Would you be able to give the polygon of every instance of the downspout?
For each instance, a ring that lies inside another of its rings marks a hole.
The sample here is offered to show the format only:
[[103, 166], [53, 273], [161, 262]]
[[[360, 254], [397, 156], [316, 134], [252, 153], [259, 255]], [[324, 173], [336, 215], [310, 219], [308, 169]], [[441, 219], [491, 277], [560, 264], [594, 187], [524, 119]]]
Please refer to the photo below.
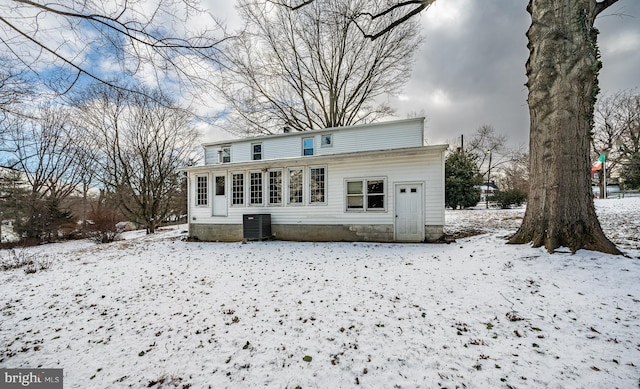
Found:
[[189, 172], [185, 172], [187, 179], [187, 213], [188, 233], [188, 237], [191, 238], [191, 208], [192, 210], [191, 199], [192, 190], [191, 187], [191, 176]]

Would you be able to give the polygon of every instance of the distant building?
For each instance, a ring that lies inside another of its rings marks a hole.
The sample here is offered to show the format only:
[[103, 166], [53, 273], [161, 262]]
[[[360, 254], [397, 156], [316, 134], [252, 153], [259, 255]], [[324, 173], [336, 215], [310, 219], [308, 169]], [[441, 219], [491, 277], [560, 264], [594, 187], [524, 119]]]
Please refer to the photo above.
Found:
[[490, 182], [488, 185], [485, 181], [485, 183], [479, 186], [478, 188], [480, 191], [480, 202], [485, 202], [488, 194], [490, 197], [493, 193], [499, 190], [497, 186], [494, 182]]

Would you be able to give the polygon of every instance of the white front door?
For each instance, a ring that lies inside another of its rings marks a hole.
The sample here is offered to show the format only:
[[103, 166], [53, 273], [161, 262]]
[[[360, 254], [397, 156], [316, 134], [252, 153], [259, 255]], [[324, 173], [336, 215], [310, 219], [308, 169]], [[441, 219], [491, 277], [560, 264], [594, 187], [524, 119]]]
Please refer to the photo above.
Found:
[[395, 184], [395, 241], [407, 241], [420, 242], [425, 239], [424, 232], [423, 190], [422, 183], [417, 183], [413, 184]]
[[213, 209], [213, 216], [227, 216], [227, 206], [226, 183], [226, 174], [219, 175], [217, 173], [214, 177]]

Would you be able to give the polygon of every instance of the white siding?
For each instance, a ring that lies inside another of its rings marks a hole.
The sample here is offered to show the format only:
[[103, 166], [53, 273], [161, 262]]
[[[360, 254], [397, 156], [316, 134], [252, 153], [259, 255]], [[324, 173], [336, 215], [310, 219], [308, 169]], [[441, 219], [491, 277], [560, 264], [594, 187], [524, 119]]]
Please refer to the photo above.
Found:
[[410, 122], [398, 122], [390, 126], [376, 126], [368, 128], [361, 127], [348, 131], [339, 131], [331, 132], [333, 139], [333, 143], [331, 147], [320, 147], [320, 134], [315, 136], [316, 151], [317, 155], [324, 155], [363, 151], [385, 150], [390, 149], [422, 146], [423, 142], [422, 123]]
[[[251, 161], [251, 143], [262, 143], [263, 160], [273, 160], [300, 157], [302, 153], [302, 139], [312, 136], [314, 137], [314, 155], [331, 155], [348, 153], [423, 146], [423, 118], [357, 126], [284, 134], [268, 137], [249, 138], [226, 143], [231, 145], [231, 163]], [[205, 145], [205, 164], [218, 164], [217, 154], [221, 144]], [[332, 147], [321, 147], [321, 134], [332, 134]]]
[[[287, 205], [287, 179], [283, 179], [283, 191], [284, 206], [233, 206], [228, 202], [228, 217], [213, 217], [211, 207], [191, 207], [190, 222], [201, 223], [232, 224], [242, 224], [242, 215], [249, 213], [271, 213], [272, 224], [394, 224], [394, 184], [404, 182], [423, 182], [425, 201], [424, 211], [426, 225], [444, 225], [444, 182], [443, 153], [441, 149], [429, 149], [418, 155], [408, 155], [404, 154], [347, 158], [336, 160], [315, 161], [310, 159], [308, 164], [300, 164], [298, 160], [290, 165], [283, 163], [282, 167], [304, 167], [304, 183], [305, 205]], [[344, 181], [349, 178], [373, 178], [386, 177], [386, 211], [366, 212], [346, 212]], [[309, 167], [326, 165], [327, 185], [327, 201], [325, 205], [312, 205], [308, 204], [309, 188]], [[230, 173], [234, 172], [256, 170], [257, 167], [239, 167], [228, 170], [217, 164], [217, 167], [209, 167], [209, 171], [218, 173], [222, 171], [227, 172], [227, 193], [230, 200], [231, 183]], [[190, 196], [193, 197], [195, 192], [195, 175], [202, 173], [190, 172]], [[265, 198], [268, 190], [268, 180], [265, 176]], [[245, 176], [245, 194], [248, 186], [248, 176]], [[284, 169], [284, 177], [288, 177]]]
[[218, 163], [218, 153], [219, 147], [216, 148], [212, 147], [205, 147], [205, 158], [204, 163], [205, 165], [209, 165]]

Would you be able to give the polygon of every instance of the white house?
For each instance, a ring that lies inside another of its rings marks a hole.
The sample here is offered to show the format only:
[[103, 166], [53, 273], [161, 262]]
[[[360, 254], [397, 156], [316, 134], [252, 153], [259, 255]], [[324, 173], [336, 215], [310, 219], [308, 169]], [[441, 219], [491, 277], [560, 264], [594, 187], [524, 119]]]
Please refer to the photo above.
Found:
[[493, 182], [487, 183], [486, 182], [481, 185], [477, 187], [479, 189], [480, 193], [480, 202], [484, 202], [487, 200], [487, 196], [488, 194], [490, 200], [492, 198], [491, 197], [498, 189], [497, 185]]
[[444, 155], [447, 145], [424, 146], [424, 117], [371, 124], [273, 135], [205, 144], [205, 165], [185, 168], [188, 178], [189, 237], [207, 241], [238, 241], [244, 238], [243, 224], [253, 219], [253, 215], [269, 215], [271, 234], [275, 239], [309, 241], [346, 241], [417, 242], [435, 240], [442, 236], [444, 221]]

